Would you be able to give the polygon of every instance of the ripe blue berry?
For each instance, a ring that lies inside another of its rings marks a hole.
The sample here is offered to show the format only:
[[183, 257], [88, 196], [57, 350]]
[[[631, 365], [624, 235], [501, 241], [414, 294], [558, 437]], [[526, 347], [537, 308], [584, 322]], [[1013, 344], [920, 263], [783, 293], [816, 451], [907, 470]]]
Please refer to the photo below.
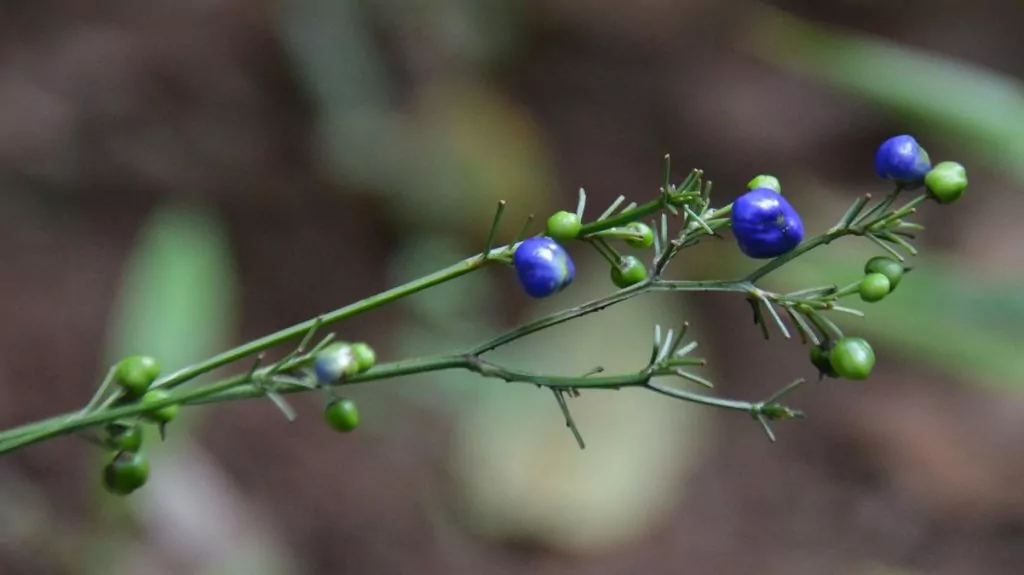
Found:
[[543, 298], [559, 292], [572, 283], [575, 275], [574, 265], [570, 257], [558, 243], [549, 237], [534, 237], [523, 241], [517, 248], [514, 255], [514, 264], [518, 279], [524, 290], [530, 297]]
[[731, 219], [732, 228], [740, 249], [746, 256], [757, 259], [770, 259], [792, 251], [804, 238], [804, 228], [799, 214], [785, 198], [773, 190], [766, 188], [756, 188], [739, 197], [733, 204]]
[[359, 359], [350, 344], [342, 342], [336, 342], [327, 346], [316, 355], [314, 362], [314, 372], [318, 382], [322, 385], [331, 385], [346, 375], [350, 376], [359, 373], [360, 369]]
[[877, 175], [882, 178], [905, 184], [920, 185], [931, 168], [931, 162], [927, 153], [911, 135], [899, 135], [886, 140], [878, 149], [875, 159], [875, 167]]

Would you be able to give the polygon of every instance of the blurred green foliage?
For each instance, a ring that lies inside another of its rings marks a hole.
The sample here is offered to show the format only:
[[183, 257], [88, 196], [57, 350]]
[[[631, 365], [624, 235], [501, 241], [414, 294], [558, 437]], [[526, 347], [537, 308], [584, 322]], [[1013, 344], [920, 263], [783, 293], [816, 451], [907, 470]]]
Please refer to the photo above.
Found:
[[876, 37], [842, 31], [806, 22], [780, 12], [768, 12], [753, 40], [760, 55], [780, 65], [800, 71], [828, 84], [858, 95], [898, 113], [901, 119], [933, 137], [950, 141], [957, 150], [971, 155], [973, 161], [987, 161], [1024, 182], [1024, 84], [1013, 78], [985, 68]]
[[237, 299], [232, 255], [219, 220], [214, 214], [197, 209], [171, 206], [158, 209], [141, 230], [134, 252], [126, 265], [120, 293], [111, 321], [107, 360], [112, 363], [127, 355], [141, 353], [156, 356], [165, 373], [203, 359], [220, 350], [229, 340], [234, 324]]

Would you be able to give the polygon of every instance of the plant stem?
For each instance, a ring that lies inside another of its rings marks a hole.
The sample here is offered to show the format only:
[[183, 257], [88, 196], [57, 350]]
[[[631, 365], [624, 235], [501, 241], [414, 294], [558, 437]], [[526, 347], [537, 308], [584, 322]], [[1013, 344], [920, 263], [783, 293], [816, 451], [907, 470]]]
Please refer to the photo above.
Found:
[[[606, 230], [628, 224], [660, 211], [664, 205], [664, 200], [660, 198], [638, 206], [625, 210], [618, 214], [602, 220], [597, 220], [582, 226], [578, 235], [581, 239], [589, 235]], [[682, 203], [681, 199], [678, 203]]]
[[[710, 291], [747, 292], [753, 287], [745, 281], [649, 281], [602, 298], [552, 314], [508, 331], [462, 354], [430, 357], [378, 365], [367, 372], [350, 378], [342, 384], [347, 385], [448, 369], [467, 369], [488, 377], [495, 377], [509, 381], [523, 381], [547, 387], [581, 388], [614, 388], [642, 385], [650, 377], [646, 374], [630, 374], [623, 376], [558, 377], [534, 374], [500, 367], [480, 359], [480, 355], [536, 332], [600, 310], [650, 291]], [[167, 405], [206, 403], [266, 396], [266, 390], [254, 384], [253, 380], [273, 370], [283, 372], [303, 366], [311, 360], [310, 355], [300, 355], [281, 365], [232, 377], [191, 389], [172, 391], [165, 400], [144, 407], [137, 403], [95, 411], [86, 415], [76, 412], [0, 432], [0, 455], [44, 440], [118, 419], [135, 417]], [[256, 341], [221, 355], [238, 354], [241, 349], [250, 349], [276, 338], [280, 341], [306, 334], [317, 320], [311, 320]], [[283, 381], [275, 390], [279, 395], [307, 391], [308, 387]], [[214, 363], [215, 358], [174, 374], [164, 381], [170, 381], [186, 372], [203, 373], [202, 367]], [[321, 326], [342, 311], [356, 306], [350, 306], [320, 317]], [[705, 397], [709, 405], [720, 405], [723, 400]], [[271, 345], [266, 345], [248, 353], [255, 353]], [[472, 258], [461, 263], [472, 262]]]
[[780, 267], [793, 260], [820, 246], [825, 245], [843, 236], [855, 233], [852, 228], [841, 228], [839, 229], [831, 230], [808, 241], [801, 244], [793, 250], [787, 253], [777, 257], [752, 272], [745, 278], [747, 282], [753, 283], [764, 277]]
[[567, 309], [523, 325], [476, 346], [466, 353], [480, 355], [536, 332], [606, 308], [650, 291], [675, 291], [684, 292], [707, 291], [748, 291], [749, 287], [745, 281], [674, 281], [649, 279], [604, 298], [598, 299], [579, 306]]
[[[768, 262], [745, 277], [737, 280], [685, 281], [664, 280], [656, 276], [632, 287], [521, 325], [457, 355], [440, 355], [379, 365], [337, 385], [347, 385], [451, 369], [462, 369], [509, 382], [525, 382], [552, 389], [616, 389], [624, 387], [642, 387], [676, 398], [715, 407], [746, 411], [759, 417], [762, 404], [707, 396], [652, 383], [652, 376], [666, 375], [648, 370], [614, 376], [567, 377], [538, 374], [503, 367], [482, 359], [481, 355], [536, 332], [606, 308], [645, 293], [660, 291], [693, 292], [738, 292], [796, 306], [791, 312], [807, 315], [826, 337], [840, 337], [842, 332], [816, 309], [832, 291], [824, 291], [818, 297], [790, 301], [784, 296], [760, 290], [755, 283], [783, 265], [820, 246], [847, 235], [868, 235], [913, 211], [926, 197], [917, 198], [890, 214], [883, 210], [868, 223], [863, 215], [856, 225], [841, 224]], [[213, 370], [301, 336], [307, 344], [316, 329], [393, 302], [404, 297], [469, 273], [497, 261], [507, 261], [515, 243], [475, 255], [434, 273], [242, 345], [158, 379], [153, 386], [171, 390], [166, 399], [143, 406], [137, 402], [118, 406], [116, 395], [101, 401], [111, 376], [85, 408], [0, 432], [0, 455], [35, 443], [125, 418], [134, 418], [168, 405], [209, 403], [267, 396], [266, 380], [275, 382], [274, 393], [285, 394], [311, 390], [309, 384], [286, 373], [309, 365], [317, 349], [303, 354], [297, 350], [273, 366], [186, 389], [173, 389]], [[582, 227], [581, 237], [637, 220], [665, 208], [669, 203], [683, 205], [689, 196], [684, 195], [660, 198]], [[673, 245], [673, 254], [700, 236], [699, 231], [677, 248]], [[708, 220], [712, 232], [728, 220]]]
[[326, 326], [350, 317], [382, 306], [412, 294], [451, 280], [476, 270], [498, 259], [511, 246], [504, 246], [492, 250], [482, 258], [478, 255], [465, 259], [460, 262], [434, 273], [388, 290], [315, 318], [292, 326], [237, 347], [206, 360], [165, 376], [154, 383], [152, 387], [173, 387], [222, 366], [273, 347], [288, 340], [305, 335], [309, 330], [317, 325]]
[[[533, 373], [501, 366], [484, 360], [473, 354], [432, 356], [380, 365], [365, 373], [355, 376], [337, 385], [350, 385], [423, 373], [454, 369], [468, 370], [489, 378], [496, 378], [508, 382], [528, 383], [553, 389], [617, 389], [629, 387], [649, 387], [661, 393], [666, 393], [662, 388], [649, 385], [652, 375], [646, 371], [608, 376], [557, 376]], [[0, 434], [0, 455], [32, 444], [118, 419], [136, 417], [170, 404], [203, 404], [266, 397], [267, 390], [253, 383], [249, 374], [232, 377], [193, 389], [173, 391], [166, 400], [145, 405], [135, 403], [81, 416], [76, 412], [48, 420], [12, 436], [10, 431]], [[674, 389], [669, 395], [688, 401], [716, 407], [749, 411], [754, 404], [747, 402], [723, 399]], [[309, 391], [309, 387], [290, 382], [287, 378], [281, 378], [273, 392], [282, 395]], [[294, 361], [297, 365], [302, 360], [298, 358]]]

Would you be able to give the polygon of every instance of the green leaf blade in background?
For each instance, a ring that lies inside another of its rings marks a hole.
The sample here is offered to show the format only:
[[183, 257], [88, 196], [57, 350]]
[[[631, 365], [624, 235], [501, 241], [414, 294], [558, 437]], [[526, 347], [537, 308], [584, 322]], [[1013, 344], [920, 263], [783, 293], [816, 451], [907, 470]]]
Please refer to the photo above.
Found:
[[754, 52], [768, 61], [810, 76], [831, 86], [854, 93], [876, 103], [893, 109], [925, 130], [937, 132], [941, 137], [956, 141], [959, 149], [969, 150], [979, 159], [993, 162], [1002, 170], [1024, 181], [1024, 84], [1013, 78], [982, 67], [871, 36], [843, 31], [805, 22], [793, 16], [774, 11], [760, 22], [756, 33], [750, 36]]
[[214, 215], [202, 211], [176, 207], [166, 207], [157, 211], [141, 231], [137, 246], [125, 269], [121, 290], [109, 330], [108, 359], [111, 363], [128, 354], [142, 353], [157, 356], [165, 374], [219, 351], [229, 342], [234, 328], [237, 298], [232, 257], [221, 223]]

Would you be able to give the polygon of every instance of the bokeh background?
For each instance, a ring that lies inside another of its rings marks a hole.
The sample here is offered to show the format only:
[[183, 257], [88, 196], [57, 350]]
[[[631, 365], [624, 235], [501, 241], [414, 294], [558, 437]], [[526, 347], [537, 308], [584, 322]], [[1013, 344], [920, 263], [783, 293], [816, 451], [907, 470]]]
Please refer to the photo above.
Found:
[[[480, 249], [497, 199], [510, 202], [500, 239], [509, 240], [526, 214], [573, 208], [578, 188], [585, 187], [595, 211], [621, 194], [642, 202], [657, 193], [663, 153], [672, 153], [676, 182], [692, 167], [704, 168], [724, 204], [760, 171], [777, 174], [811, 230], [825, 230], [858, 193], [888, 191], [872, 172], [873, 149], [890, 134], [913, 132], [936, 160], [955, 159], [969, 165], [972, 187], [959, 205], [924, 209], [923, 254], [900, 290], [846, 328], [875, 342], [879, 367], [868, 382], [827, 381], [792, 397], [810, 419], [778, 425], [776, 446], [748, 419], [631, 391], [586, 394], [571, 405], [589, 446], [579, 452], [549, 394], [453, 372], [351, 388], [365, 423], [354, 435], [338, 436], [322, 425], [320, 394], [294, 398], [300, 419], [289, 425], [268, 400], [189, 409], [163, 445], [148, 438], [154, 471], [149, 486], [127, 499], [115, 499], [98, 486], [105, 455], [76, 438], [58, 439], [0, 459], [0, 572], [14, 574], [254, 574], [357, 573], [488, 574], [1018, 574], [1024, 571], [1024, 354], [1024, 298], [1019, 220], [1024, 208], [1023, 4], [1014, 0], [882, 1], [542, 0], [165, 0], [125, 1], [37, 0], [0, 6], [0, 428], [84, 405], [107, 365], [126, 353], [151, 352], [170, 370], [448, 264]], [[720, 394], [754, 400], [813, 369], [798, 342], [762, 341], [744, 302], [734, 296], [661, 294], [640, 298], [511, 346], [498, 357], [525, 368], [571, 374], [601, 364], [611, 371], [641, 367], [654, 323], [690, 320]], [[580, 274], [573, 289], [539, 305], [518, 294], [508, 269], [475, 274], [339, 325], [341, 338], [370, 340], [383, 360], [456, 350], [522, 321], [611, 291], [604, 263], [574, 247]], [[778, 290], [854, 280], [874, 248], [853, 238], [800, 260], [767, 281]], [[707, 242], [677, 259], [678, 278], [736, 276], [752, 266], [727, 242]]]

